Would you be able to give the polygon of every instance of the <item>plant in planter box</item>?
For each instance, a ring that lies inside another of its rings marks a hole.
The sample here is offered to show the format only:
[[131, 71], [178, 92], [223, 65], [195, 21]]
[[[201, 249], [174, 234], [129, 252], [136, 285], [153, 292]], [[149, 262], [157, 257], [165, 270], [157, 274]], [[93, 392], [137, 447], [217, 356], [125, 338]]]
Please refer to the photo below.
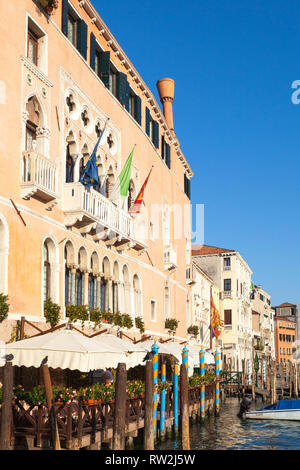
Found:
[[54, 401], [59, 402], [70, 404], [69, 403], [77, 398], [77, 391], [70, 388], [62, 387], [64, 388], [58, 387], [53, 387], [53, 395]]
[[95, 325], [94, 328], [98, 327], [101, 325], [102, 317], [102, 313], [100, 309], [98, 308], [90, 310], [90, 321], [94, 322]]
[[80, 320], [82, 323], [82, 327], [84, 323], [84, 322], [89, 320], [89, 316], [88, 307], [84, 305], [68, 305], [66, 308], [66, 315], [68, 318], [70, 322], [75, 322], [73, 321]]
[[43, 386], [39, 385], [35, 387], [29, 392], [27, 392], [26, 397], [26, 402], [31, 406], [47, 405], [46, 404], [46, 398], [45, 389]]
[[44, 302], [44, 315], [47, 322], [48, 324], [49, 322], [52, 328], [56, 326], [58, 324], [60, 312], [60, 306], [52, 301], [50, 297], [48, 300]]
[[135, 320], [135, 325], [138, 329], [139, 327], [140, 332], [143, 333], [145, 331], [143, 319], [140, 317], [136, 317]]
[[133, 321], [130, 315], [128, 314], [123, 314], [122, 317], [122, 326], [129, 329], [133, 327]]
[[79, 391], [78, 396], [81, 397], [84, 402], [93, 401], [94, 401], [95, 397], [95, 392], [93, 387], [88, 387], [86, 388], [81, 388]]
[[9, 310], [8, 298], [9, 297], [1, 293], [0, 294], [0, 323], [2, 322], [7, 318]]
[[122, 316], [120, 312], [116, 312], [114, 313], [113, 314], [113, 323], [115, 326], [122, 327], [123, 325], [123, 321]]
[[24, 388], [22, 385], [18, 385], [13, 388], [13, 395], [14, 399], [18, 400], [19, 401], [26, 401], [27, 396], [27, 392], [25, 392]]
[[196, 325], [191, 325], [188, 329], [188, 331], [187, 329], [188, 334], [192, 334], [193, 336], [197, 336], [199, 333], [199, 327]]
[[165, 322], [165, 328], [173, 332], [175, 332], [178, 326], [179, 322], [179, 321], [173, 318], [167, 318]]
[[106, 311], [102, 311], [102, 319], [103, 323], [113, 324], [114, 316], [114, 315], [109, 309]]

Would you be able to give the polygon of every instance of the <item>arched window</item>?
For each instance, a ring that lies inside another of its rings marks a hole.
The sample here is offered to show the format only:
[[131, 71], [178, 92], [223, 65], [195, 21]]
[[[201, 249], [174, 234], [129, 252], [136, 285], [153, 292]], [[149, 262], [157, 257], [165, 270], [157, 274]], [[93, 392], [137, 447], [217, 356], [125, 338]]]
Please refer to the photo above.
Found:
[[105, 182], [105, 194], [107, 198], [109, 198], [114, 185], [114, 176], [112, 168], [111, 167], [108, 169], [108, 173]]
[[129, 274], [128, 267], [125, 265], [123, 268], [123, 297], [124, 301], [123, 308], [123, 313], [132, 314], [131, 309], [131, 303], [130, 296], [131, 292], [129, 280]]
[[136, 274], [133, 278], [134, 299], [134, 313], [135, 317], [142, 317], [142, 309], [141, 294], [141, 290], [140, 281], [137, 275]]
[[49, 251], [48, 247], [47, 242], [44, 242], [43, 249], [43, 261], [44, 259], [43, 266], [43, 301], [46, 302], [50, 297], [50, 293], [51, 273], [50, 262], [49, 255]]
[[108, 309], [108, 290], [107, 279], [106, 281], [103, 277], [101, 280], [101, 310], [103, 311], [107, 311]]
[[77, 268], [75, 275], [75, 297], [76, 305], [83, 305], [84, 301], [84, 276], [82, 272], [78, 269]]
[[74, 248], [71, 242], [67, 240], [64, 251], [65, 267], [65, 305], [71, 305], [72, 303], [72, 288], [73, 290], [72, 279], [71, 270], [70, 266], [74, 264]]
[[71, 156], [70, 151], [70, 147], [71, 146], [67, 145], [66, 158], [66, 183], [74, 182], [74, 162], [72, 157]]
[[95, 276], [91, 273], [90, 275], [89, 273], [89, 287], [88, 285], [89, 291], [89, 307], [91, 310], [96, 308], [97, 306], [97, 281]]

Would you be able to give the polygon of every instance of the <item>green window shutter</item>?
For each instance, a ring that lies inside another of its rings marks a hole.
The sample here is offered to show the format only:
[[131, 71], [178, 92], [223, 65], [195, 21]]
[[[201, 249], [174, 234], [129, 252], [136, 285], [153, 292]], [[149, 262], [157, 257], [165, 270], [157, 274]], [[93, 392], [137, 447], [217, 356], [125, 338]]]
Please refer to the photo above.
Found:
[[159, 148], [159, 126], [158, 122], [154, 121], [153, 122], [154, 129], [153, 142], [156, 148]]
[[91, 68], [95, 71], [95, 63], [96, 45], [96, 41], [95, 36], [92, 32], [90, 35], [90, 64]]
[[145, 131], [146, 129], [146, 133], [150, 138], [150, 122], [151, 118], [150, 111], [146, 106], [146, 124]]
[[166, 146], [166, 163], [169, 169], [171, 168], [171, 161], [170, 146], [168, 143]]
[[77, 49], [86, 60], [87, 58], [87, 26], [85, 22], [81, 19], [78, 19], [77, 24], [77, 42], [76, 47]]
[[62, 30], [64, 34], [64, 35], [68, 37], [68, 0], [63, 0], [62, 3]]
[[136, 121], [137, 121], [140, 126], [141, 124], [141, 98], [137, 95], [135, 95], [134, 99], [135, 113], [134, 111], [135, 116], [134, 116]]
[[128, 111], [129, 108], [129, 85], [127, 81], [127, 75], [121, 72], [117, 72], [117, 87], [116, 96], [120, 103], [125, 106]]
[[109, 88], [110, 65], [110, 52], [108, 51], [106, 52], [101, 52], [100, 65], [100, 78], [107, 88]]

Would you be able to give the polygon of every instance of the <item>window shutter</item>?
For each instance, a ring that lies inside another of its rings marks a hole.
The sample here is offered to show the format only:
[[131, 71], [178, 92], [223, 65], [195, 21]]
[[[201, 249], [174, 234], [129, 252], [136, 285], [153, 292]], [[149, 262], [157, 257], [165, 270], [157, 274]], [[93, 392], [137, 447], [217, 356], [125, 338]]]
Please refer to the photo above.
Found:
[[76, 45], [77, 49], [86, 60], [87, 58], [87, 26], [85, 22], [81, 19], [78, 19], [77, 24], [77, 43]]
[[125, 106], [128, 111], [129, 108], [129, 85], [127, 81], [127, 75], [121, 72], [117, 72], [117, 91], [116, 96], [120, 103]]
[[153, 142], [156, 148], [159, 148], [159, 126], [158, 122], [154, 121], [153, 120], [154, 130]]
[[165, 159], [165, 140], [163, 135], [162, 134], [161, 141], [161, 156], [164, 161]]
[[170, 150], [170, 146], [168, 143], [166, 146], [166, 163], [169, 169], [171, 168], [171, 159]]
[[185, 173], [184, 176], [184, 191], [188, 198], [190, 199], [191, 195], [190, 186], [190, 181], [187, 177]]
[[134, 100], [135, 112], [135, 116], [134, 116], [136, 121], [137, 121], [140, 126], [141, 124], [141, 98], [137, 95], [135, 95]]
[[91, 32], [90, 39], [90, 64], [91, 68], [95, 71], [95, 62], [96, 46], [96, 42], [95, 35], [92, 33]]
[[146, 133], [150, 138], [150, 122], [151, 118], [150, 114], [150, 110], [146, 107]]
[[107, 88], [109, 88], [109, 84], [110, 66], [110, 52], [108, 51], [106, 52], [101, 52], [100, 65], [100, 78]]
[[63, 0], [62, 3], [62, 30], [66, 37], [67, 35], [68, 37], [68, 0]]

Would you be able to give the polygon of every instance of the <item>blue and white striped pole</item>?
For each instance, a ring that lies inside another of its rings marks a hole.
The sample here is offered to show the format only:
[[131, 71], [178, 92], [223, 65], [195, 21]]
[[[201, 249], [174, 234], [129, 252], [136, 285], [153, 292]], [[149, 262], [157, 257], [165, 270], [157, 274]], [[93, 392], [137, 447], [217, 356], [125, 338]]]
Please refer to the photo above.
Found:
[[[165, 419], [165, 414], [166, 394], [166, 390], [162, 389], [160, 397], [160, 435], [161, 437], [164, 433]], [[161, 380], [163, 384], [166, 382], [166, 364], [162, 364], [161, 375]]]
[[263, 383], [265, 386], [266, 382], [266, 362], [264, 359], [263, 364]]
[[252, 385], [252, 376], [251, 365], [251, 361], [252, 360], [248, 359], [248, 385]]
[[179, 396], [178, 377], [179, 368], [178, 364], [175, 364], [174, 367], [173, 386], [173, 392], [174, 412], [174, 428], [175, 434], [178, 433], [179, 417], [179, 409], [178, 404]]
[[189, 367], [188, 360], [188, 352], [189, 352], [186, 346], [185, 345], [182, 351], [182, 363], [186, 366], [187, 374], [188, 376], [188, 365]]
[[178, 380], [178, 375], [179, 369], [178, 364], [175, 364], [174, 367], [173, 386], [173, 391], [174, 411], [174, 430], [176, 435], [178, 433], [179, 417], [178, 398], [179, 400]]
[[219, 407], [220, 403], [219, 400], [220, 396], [219, 391], [219, 353], [217, 349], [215, 352], [215, 374], [216, 378], [215, 395], [215, 412], [218, 417], [219, 414]]
[[158, 379], [158, 352], [159, 348], [156, 342], [152, 345], [152, 350], [154, 354], [152, 359], [153, 369], [154, 389], [154, 431], [156, 435], [157, 425], [157, 403], [158, 395], [157, 391]]
[[[200, 415], [201, 419], [204, 419], [205, 417], [205, 385], [203, 384], [200, 389]], [[203, 379], [204, 378], [205, 372], [205, 354], [203, 349], [201, 349], [200, 354], [200, 375]]]

